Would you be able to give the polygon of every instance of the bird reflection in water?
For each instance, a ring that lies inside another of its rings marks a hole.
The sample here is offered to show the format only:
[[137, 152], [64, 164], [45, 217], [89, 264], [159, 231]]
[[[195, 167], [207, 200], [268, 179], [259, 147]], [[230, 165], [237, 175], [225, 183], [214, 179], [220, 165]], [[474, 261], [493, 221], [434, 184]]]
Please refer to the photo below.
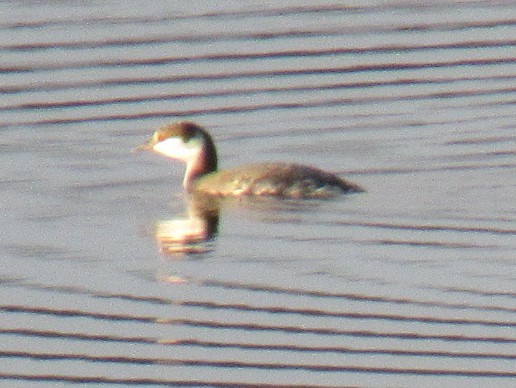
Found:
[[188, 197], [187, 202], [187, 212], [186, 216], [176, 218], [167, 220], [161, 220], [156, 223], [154, 234], [160, 251], [164, 256], [176, 256], [202, 254], [212, 251], [213, 247], [213, 243], [218, 231], [220, 204], [218, 199], [210, 196], [200, 195], [195, 194]]

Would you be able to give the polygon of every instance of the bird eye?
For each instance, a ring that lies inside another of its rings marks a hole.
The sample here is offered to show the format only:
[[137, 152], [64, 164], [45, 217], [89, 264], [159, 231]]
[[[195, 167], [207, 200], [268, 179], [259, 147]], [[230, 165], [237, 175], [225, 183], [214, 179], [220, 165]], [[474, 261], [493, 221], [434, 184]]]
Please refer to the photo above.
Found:
[[153, 143], [158, 143], [166, 139], [167, 136], [163, 133], [161, 132], [157, 132], [154, 134]]

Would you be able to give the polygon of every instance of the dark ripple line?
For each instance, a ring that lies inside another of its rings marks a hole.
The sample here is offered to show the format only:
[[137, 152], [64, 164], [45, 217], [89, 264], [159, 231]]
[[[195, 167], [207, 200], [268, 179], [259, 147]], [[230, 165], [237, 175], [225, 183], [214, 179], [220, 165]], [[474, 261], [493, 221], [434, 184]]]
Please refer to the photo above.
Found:
[[[349, 170], [348, 173], [358, 175], [398, 174], [430, 172], [451, 171], [463, 171], [485, 169], [512, 169], [516, 167], [516, 163], [499, 163], [495, 164], [462, 164], [450, 166], [445, 165], [433, 167], [419, 167], [415, 168], [409, 167], [400, 167], [378, 168], [363, 170], [355, 169], [357, 170]], [[497, 231], [493, 230], [490, 233], [501, 234], [514, 234], [513, 230], [507, 230], [501, 229]], [[478, 232], [482, 232], [484, 228], [479, 228]]]
[[[478, 251], [496, 249], [500, 251], [511, 251], [514, 249], [509, 246], [503, 246], [492, 244], [489, 245], [485, 244], [478, 245], [449, 242], [434, 241], [430, 240], [412, 240], [376, 239], [365, 239], [360, 240], [361, 244], [396, 246], [404, 246], [427, 247], [446, 249], [474, 249]], [[289, 241], [298, 242], [313, 242], [315, 243], [323, 241], [330, 242], [341, 243], [342, 238], [338, 237], [329, 238], [319, 237], [306, 237], [304, 238], [289, 238]], [[286, 218], [277, 223], [285, 223], [290, 224], [299, 220], [295, 218]], [[330, 222], [314, 222], [313, 224], [333, 225], [336, 223]], [[277, 237], [270, 237], [269, 240], [281, 240], [285, 237], [279, 236]], [[308, 221], [305, 225], [309, 225]], [[354, 226], [359, 226], [358, 224]]]
[[[423, 306], [429, 306], [442, 308], [475, 310], [482, 311], [499, 311], [512, 313], [516, 312], [516, 308], [511, 308], [495, 306], [476, 306], [472, 305], [418, 301], [407, 299], [399, 299], [381, 297], [369, 295], [336, 293], [326, 293], [322, 291], [313, 291], [297, 289], [287, 289], [277, 288], [270, 286], [248, 285], [237, 283], [233, 283], [214, 281], [205, 281], [201, 280], [196, 282], [201, 286], [214, 287], [224, 287], [230, 289], [242, 289], [250, 291], [269, 292], [292, 295], [343, 299], [364, 302], [374, 302], [392, 304], [399, 304]], [[76, 286], [68, 286], [48, 285], [24, 282], [12, 279], [8, 284], [9, 286], [22, 287], [29, 289], [64, 293], [68, 294], [85, 295], [98, 298], [115, 299], [136, 302], [141, 302], [162, 305], [171, 305], [180, 306], [182, 302], [166, 298], [154, 296], [147, 296], [96, 291]], [[353, 222], [349, 225], [355, 225]]]
[[107, 342], [149, 344], [160, 344], [161, 342], [159, 339], [151, 337], [118, 336], [112, 335], [92, 334], [73, 332], [60, 332], [48, 330], [22, 329], [0, 329], [0, 335], [7, 335], [28, 337], [51, 338], [59, 338], [71, 340]]
[[139, 17], [132, 16], [126, 17], [101, 17], [97, 16], [77, 19], [73, 18], [57, 20], [52, 19], [47, 21], [30, 21], [26, 20], [13, 22], [8, 22], [0, 24], [0, 28], [14, 29], [15, 28], [39, 28], [48, 26], [51, 27], [55, 26], [59, 27], [72, 25], [75, 26], [79, 23], [87, 23], [88, 25], [99, 24], [99, 25], [128, 24], [132, 26], [136, 24], [151, 24], [181, 20], [216, 19], [232, 19], [246, 17], [280, 16], [291, 13], [296, 14], [333, 13], [343, 11], [350, 12], [357, 11], [361, 12], [369, 7], [360, 6], [312, 5], [308, 7], [300, 6], [289, 6], [285, 8], [273, 8], [254, 10], [231, 11], [225, 10], [218, 12], [207, 12], [198, 14], [180, 15], [175, 14], [171, 15]]
[[118, 121], [128, 121], [139, 120], [149, 118], [167, 118], [165, 119], [208, 115], [213, 114], [226, 114], [246, 112], [259, 111], [264, 109], [273, 110], [296, 108], [301, 108], [304, 104], [293, 104], [280, 104], [275, 106], [265, 107], [254, 107], [235, 106], [197, 110], [180, 111], [153, 112], [129, 114], [115, 114], [104, 116], [99, 115], [90, 117], [36, 120], [28, 122], [22, 122], [0, 123], [0, 128], [5, 127], [14, 127], [26, 125], [36, 125], [40, 126], [73, 124], [101, 122]]
[[[234, 106], [222, 107], [198, 110], [197, 109], [176, 111], [156, 111], [144, 113], [100, 115], [86, 117], [54, 119], [48, 119], [20, 122], [0, 122], [0, 128], [5, 127], [11, 128], [29, 125], [47, 126], [116, 121], [128, 121], [160, 118], [167, 119], [187, 118], [197, 116], [204, 116], [216, 114], [225, 114], [257, 112], [262, 110], [273, 111], [287, 109], [296, 109], [326, 107], [335, 107], [347, 105], [369, 104], [376, 99], [353, 100], [349, 99], [342, 99], [338, 101], [306, 103], [288, 103], [264, 105], [252, 106]], [[488, 168], [512, 168], [516, 164], [504, 163], [493, 165], [478, 164], [480, 165], [461, 165], [434, 167], [428, 167], [406, 168], [398, 167], [382, 169], [378, 168], [374, 169], [349, 171], [349, 173], [366, 175], [371, 174], [390, 174], [437, 171], [446, 170], [472, 170]], [[393, 101], [386, 96], [383, 100], [388, 101]], [[462, 120], [466, 122], [476, 121], [476, 118], [471, 120]], [[429, 99], [433, 97], [425, 96], [421, 99]], [[410, 97], [406, 97], [405, 100], [410, 100]]]
[[468, 29], [490, 28], [507, 26], [511, 27], [516, 24], [513, 19], [500, 19], [495, 21], [452, 23], [435, 24], [431, 27], [428, 23], [417, 25], [393, 27], [389, 24], [387, 28], [383, 26], [343, 27], [336, 28], [332, 27], [309, 30], [303, 28], [297, 29], [273, 31], [263, 31], [240, 33], [221, 33], [213, 32], [203, 35], [166, 35], [158, 36], [126, 37], [122, 39], [83, 40], [70, 42], [64, 41], [59, 42], [25, 43], [4, 44], [1, 48], [6, 51], [30, 51], [56, 49], [93, 49], [111, 47], [118, 48], [130, 46], [139, 46], [163, 44], [174, 42], [199, 44], [205, 42], [221, 41], [234, 42], [254, 40], [259, 41], [325, 36], [359, 35], [363, 34], [426, 31], [454, 31]]
[[461, 293], [491, 297], [509, 297], [513, 298], [516, 297], [516, 292], [506, 291], [491, 291], [475, 289], [463, 289], [451, 287], [445, 287], [444, 290], [448, 292], [457, 293]]
[[291, 6], [284, 8], [279, 8], [252, 10], [231, 11], [225, 10], [217, 12], [206, 12], [198, 14], [181, 15], [175, 14], [169, 14], [160, 16], [150, 15], [143, 17], [134, 16], [120, 17], [107, 16], [107, 17], [88, 15], [88, 18], [71, 18], [56, 20], [53, 18], [46, 21], [39, 21], [27, 20], [1, 23], [0, 28], [9, 29], [31, 28], [52, 27], [77, 26], [78, 23], [86, 23], [89, 25], [108, 25], [127, 24], [132, 26], [136, 24], [150, 24], [180, 20], [217, 19], [232, 19], [239, 17], [260, 16], [258, 17], [282, 15], [289, 13], [301, 14], [306, 13], [310, 14], [317, 13], [332, 13], [342, 11], [349, 12], [353, 10], [363, 9], [364, 7], [314, 5], [309, 7], [295, 6]]
[[470, 319], [446, 318], [441, 318], [425, 316], [407, 316], [395, 314], [376, 314], [345, 312], [338, 312], [313, 309], [306, 309], [285, 307], [273, 306], [254, 306], [247, 304], [234, 304], [199, 301], [183, 301], [180, 305], [191, 307], [199, 307], [207, 309], [220, 310], [232, 310], [250, 312], [263, 312], [273, 314], [286, 314], [319, 317], [334, 317], [361, 320], [378, 320], [437, 324], [458, 325], [472, 325], [502, 327], [516, 327], [516, 322], [505, 322]]
[[14, 281], [8, 282], [9, 286], [20, 287], [33, 290], [58, 292], [66, 294], [81, 295], [86, 295], [98, 298], [123, 300], [135, 302], [143, 302], [151, 304], [166, 305], [179, 305], [181, 304], [173, 300], [155, 296], [147, 296], [117, 293], [98, 291], [75, 286], [49, 285], [25, 282], [23, 281]]
[[[33, 28], [50, 27], [76, 26], [80, 23], [107, 25], [118, 24], [150, 24], [181, 20], [218, 19], [230, 19], [250, 17], [281, 16], [292, 14], [337, 13], [335, 12], [359, 13], [379, 11], [378, 6], [333, 4], [329, 5], [291, 6], [279, 7], [274, 8], [251, 10], [214, 11], [185, 15], [169, 14], [157, 16], [152, 14], [144, 17], [133, 16], [121, 17], [90, 15], [86, 18], [62, 18], [58, 20], [54, 18], [44, 21], [27, 20], [7, 21], [0, 24], [0, 28], [5, 29]], [[397, 10], [414, 10], [418, 11], [439, 9], [438, 10], [463, 8], [462, 4], [452, 2], [446, 4], [440, 3], [437, 8], [432, 4], [399, 3], [385, 4], [381, 7], [382, 12]], [[474, 21], [457, 21], [452, 24], [463, 27], [478, 25], [485, 27], [497, 22], [485, 21], [481, 23], [477, 20]], [[514, 5], [510, 0], [506, 3], [498, 1], [489, 5], [490, 9], [501, 7], [506, 9], [507, 5]], [[469, 3], [467, 9], [478, 8], [484, 8], [485, 4]], [[435, 23], [431, 26], [446, 26], [452, 23]], [[429, 29], [428, 21], [420, 26], [420, 28]], [[506, 23], [511, 23], [513, 19], [507, 19]]]
[[59, 354], [24, 352], [10, 352], [0, 351], [0, 357], [7, 358], [27, 358], [40, 361], [57, 360], [75, 360], [92, 362], [133, 364], [146, 365], [178, 366], [224, 368], [238, 368], [272, 370], [298, 370], [322, 372], [355, 372], [385, 374], [441, 375], [454, 376], [464, 376], [503, 377], [516, 377], [516, 372], [509, 372], [482, 370], [457, 370], [435, 369], [418, 369], [386, 367], [368, 367], [340, 365], [330, 365], [318, 364], [314, 365], [304, 364], [288, 364], [249, 362], [241, 361], [216, 361], [189, 359], [172, 359], [142, 358], [118, 356], [94, 356], [83, 354]]
[[[197, 283], [209, 287], [214, 287], [233, 290], [233, 289], [240, 290], [269, 293], [284, 295], [305, 296], [319, 298], [341, 299], [362, 302], [372, 302], [390, 304], [394, 304], [409, 305], [456, 309], [469, 309], [484, 311], [500, 311], [512, 313], [516, 312], [516, 308], [512, 308], [495, 306], [475, 306], [459, 303], [420, 301], [402, 298], [388, 298], [380, 296], [367, 295], [326, 291], [321, 291], [290, 288], [285, 288], [255, 284], [246, 284], [234, 282], [211, 280], [201, 280]], [[356, 225], [352, 221], [348, 225]]]
[[0, 73], [30, 73], [60, 70], [71, 70], [115, 67], [119, 69], [125, 67], [133, 68], [137, 66], [145, 67], [189, 63], [219, 62], [242, 61], [251, 61], [273, 59], [319, 57], [366, 54], [382, 54], [396, 52], [403, 53], [434, 50], [478, 49], [512, 47], [516, 45], [516, 40], [503, 41], [499, 40], [454, 43], [446, 43], [423, 45], [402, 45], [394, 44], [387, 46], [381, 46], [362, 48], [342, 48], [311, 50], [289, 50], [240, 54], [230, 54], [226, 53], [216, 54], [210, 54], [182, 57], [140, 58], [104, 60], [84, 60], [62, 64], [54, 62], [34, 64], [0, 65]]
[[26, 86], [0, 86], [0, 92], [10, 94], [37, 90], [41, 91], [94, 88], [110, 86], [117, 86], [147, 84], [159, 84], [197, 81], [246, 79], [265, 78], [285, 76], [303, 76], [327, 74], [345, 74], [367, 72], [379, 72], [409, 70], [425, 70], [423, 69], [471, 66], [504, 65], [516, 63], [516, 58], [488, 58], [484, 59], [464, 59], [452, 61], [447, 61], [416, 63], [399, 63], [356, 65], [346, 67], [324, 68], [310, 68], [300, 69], [278, 70], [245, 71], [226, 73], [164, 76], [141, 77], [137, 79], [133, 78], [123, 78], [99, 80], [91, 80], [80, 82], [43, 83], [36, 85], [31, 84]]
[[[504, 76], [490, 76], [488, 77], [468, 77], [426, 80], [419, 78], [398, 79], [389, 81], [373, 82], [368, 81], [320, 84], [298, 86], [255, 88], [223, 90], [217, 90], [208, 92], [167, 94], [95, 99], [97, 100], [70, 100], [58, 102], [45, 101], [39, 102], [19, 103], [15, 105], [4, 104], [0, 107], [0, 111], [11, 111], [40, 109], [55, 109], [62, 108], [119, 105], [133, 103], [173, 101], [183, 99], [201, 99], [226, 97], [247, 96], [251, 94], [272, 94], [295, 93], [319, 90], [335, 90], [366, 89], [390, 86], [449, 84], [467, 81], [510, 81], [514, 77]], [[438, 98], [445, 98], [476, 95], [505, 94], [515, 92], [516, 88], [501, 88], [478, 91], [455, 91], [443, 96], [442, 92], [434, 95]], [[367, 103], [363, 100], [353, 100], [357, 103]], [[367, 98], [367, 102], [375, 101], [375, 98]], [[428, 94], [420, 94], [419, 98], [429, 96]], [[384, 101], [393, 99], [384, 97]]]
[[[219, 107], [201, 110], [197, 109], [176, 111], [167, 111], [163, 112], [155, 111], [146, 113], [97, 115], [86, 117], [57, 118], [37, 120], [21, 122], [8, 122], [0, 123], [0, 127], [13, 127], [27, 125], [55, 125], [89, 123], [112, 121], [131, 121], [137, 119], [154, 118], [187, 117], [208, 115], [215, 114], [225, 114], [247, 112], [256, 112], [265, 110], [270, 111], [288, 109], [301, 109], [325, 107], [337, 107], [347, 105], [371, 104], [372, 102], [413, 100], [418, 99], [423, 100], [440, 99], [445, 98], [442, 92], [433, 94], [422, 94], [418, 96], [408, 96], [398, 97], [394, 99], [390, 96], [371, 98], [365, 98], [357, 99], [349, 98], [329, 99], [324, 101], [308, 102], [291, 102], [245, 106], [238, 106], [232, 105], [225, 107]], [[501, 92], [497, 91], [484, 94], [486, 95], [496, 95], [513, 93], [508, 91]], [[480, 91], [476, 94], [467, 94], [467, 96], [476, 95], [483, 95]], [[448, 98], [462, 97], [459, 95], [450, 95]]]
[[[404, 224], [396, 224], [376, 222], [358, 221], [341, 221], [335, 221], [336, 224], [350, 226], [363, 226], [381, 229], [411, 230], [424, 231], [445, 231], [454, 232], [477, 233], [485, 233], [501, 235], [516, 235], [516, 229], [505, 229], [485, 227], [466, 227], [447, 225], [426, 225]], [[504, 296], [512, 295], [516, 296], [514, 293], [509, 293]], [[516, 168], [516, 164], [511, 166]]]
[[221, 382], [198, 380], [175, 380], [144, 378], [117, 378], [90, 376], [71, 376], [52, 374], [45, 375], [43, 374], [36, 374], [32, 375], [0, 373], [0, 380], [34, 381], [43, 382], [64, 382], [78, 384], [107, 384], [130, 385], [143, 385], [162, 386], [185, 387], [200, 387], [241, 388], [251, 388], [255, 387], [259, 388], [290, 387], [322, 388], [324, 386], [308, 385], [304, 384], [300, 385], [293, 384], [283, 385], [279, 384], [243, 383]]
[[[152, 37], [141, 37], [110, 40], [90, 41], [86, 40], [69, 42], [65, 41], [54, 43], [47, 42], [37, 43], [25, 43], [5, 44], [0, 47], [3, 51], [19, 52], [28, 51], [28, 52], [61, 49], [75, 50], [113, 48], [122, 48], [134, 46], [159, 45], [171, 43], [187, 43], [199, 44], [203, 42], [234, 42], [254, 40], [258, 41], [296, 38], [340, 36], [348, 33], [341, 29], [332, 29], [305, 30], [266, 32], [262, 32], [239, 34], [213, 33], [209, 35], [178, 35], [174, 36], [166, 35], [160, 37], [156, 36]], [[349, 33], [361, 34], [365, 29], [355, 30], [348, 29]]]
[[[199, 280], [198, 283], [208, 287], [214, 287], [233, 290], [233, 289], [277, 294], [314, 297], [321, 298], [342, 299], [356, 301], [375, 302], [393, 304], [413, 305], [465, 309], [476, 309], [489, 311], [491, 310], [509, 312], [516, 312], [516, 308], [497, 307], [487, 306], [473, 306], [465, 304], [441, 302], [439, 303], [435, 302], [419, 301], [403, 298], [388, 298], [380, 296], [367, 295], [326, 291], [321, 291], [292, 288], [285, 288], [255, 284], [247, 284], [235, 282], [212, 280]], [[503, 293], [495, 294], [490, 292], [488, 296], [507, 296], [514, 297], [516, 294], [512, 293], [507, 294]], [[348, 225], [365, 224], [375, 225], [375, 223], [357, 223], [349, 222]], [[442, 291], [441, 288], [436, 290]]]
[[[380, 10], [377, 6], [332, 4], [330, 5], [290, 6], [280, 8], [276, 7], [266, 9], [229, 11], [225, 10], [221, 12], [206, 12], [198, 14], [180, 15], [167, 15], [139, 17], [132, 16], [126, 17], [106, 17], [89, 15], [85, 18], [63, 18], [58, 20], [52, 19], [44, 21], [36, 21], [24, 19], [13, 22], [9, 21], [0, 24], [0, 28], [9, 29], [52, 27], [75, 26], [80, 23], [85, 23], [89, 25], [136, 24], [151, 24], [163, 22], [182, 20], [217, 19], [230, 19], [250, 17], [261, 17], [282, 16], [290, 14], [304, 14], [344, 12], [349, 13], [362, 13]], [[497, 26], [499, 22], [510, 24], [514, 23], [512, 19], [494, 21], [458, 21], [450, 23], [438, 23], [430, 24], [429, 21], [420, 25], [415, 25], [411, 27], [401, 27], [402, 30], [421, 31], [442, 29], [453, 24], [458, 30], [474, 26], [486, 27]], [[432, 10], [436, 8], [441, 12], [446, 9], [452, 9], [463, 8], [463, 4], [451, 2], [446, 4], [440, 3], [437, 8], [434, 4], [396, 3], [382, 5], [381, 11], [386, 12], [398, 10], [412, 10], [420, 12], [424, 10]], [[507, 12], [506, 5], [514, 5], [510, 0], [506, 3], [499, 1], [489, 4], [490, 9], [501, 7]], [[485, 8], [484, 4], [468, 3], [468, 9], [477, 8]], [[363, 27], [370, 31], [372, 26]]]
[[342, 31], [331, 29], [325, 30], [321, 29], [316, 31], [310, 30], [285, 31], [281, 32], [263, 32], [240, 34], [213, 33], [209, 35], [168, 35], [149, 37], [127, 37], [124, 39], [118, 39], [72, 41], [32, 43], [22, 43], [6, 44], [0, 46], [3, 51], [9, 51], [13, 52], [26, 51], [30, 52], [60, 49], [77, 50], [107, 48], [121, 48], [135, 46], [160, 45], [170, 43], [191, 43], [198, 44], [203, 42], [224, 41], [233, 42], [254, 40], [258, 41], [265, 40], [324, 36], [338, 36], [343, 35]]
[[176, 325], [208, 329], [207, 328], [228, 330], [259, 331], [276, 331], [295, 334], [306, 334], [340, 336], [360, 337], [371, 338], [389, 338], [419, 340], [435, 340], [461, 342], [481, 342], [504, 343], [516, 343], [516, 339], [500, 337], [487, 337], [456, 335], [436, 335], [412, 333], [383, 333], [371, 331], [359, 330], [342, 330], [338, 329], [298, 327], [292, 326], [245, 323], [235, 323], [208, 321], [189, 319], [174, 319], [116, 314], [96, 313], [67, 309], [59, 309], [40, 307], [34, 307], [7, 305], [2, 305], [0, 311], [6, 312], [45, 315], [57, 316], [69, 318], [77, 317], [113, 321], [134, 321], [146, 323], [157, 323], [169, 325]]
[[385, 355], [419, 357], [457, 358], [476, 359], [494, 359], [511, 360], [516, 359], [516, 355], [511, 354], [493, 353], [478, 353], [435, 351], [415, 351], [395, 349], [362, 349], [339, 346], [306, 346], [286, 344], [267, 344], [207, 341], [194, 339], [161, 339], [150, 337], [113, 336], [113, 335], [90, 334], [74, 332], [60, 332], [45, 330], [21, 329], [0, 329], [0, 335], [6, 335], [27, 337], [54, 338], [82, 341], [126, 343], [172, 346], [229, 349], [235, 349], [265, 351], [285, 351], [292, 352], [360, 354]]
[[214, 348], [229, 348], [251, 350], [280, 351], [328, 353], [362, 354], [383, 355], [426, 357], [465, 358], [478, 359], [504, 359], [511, 360], [516, 359], [516, 354], [471, 353], [438, 351], [416, 351], [393, 349], [364, 349], [336, 346], [305, 346], [286, 344], [265, 344], [233, 343], [208, 341], [193, 339], [187, 339], [183, 340], [170, 340], [172, 341], [161, 340], [160, 343], [168, 345]]
[[135, 321], [145, 323], [155, 323], [161, 319], [149, 316], [139, 316], [123, 314], [102, 313], [100, 312], [95, 313], [72, 309], [62, 309], [46, 307], [37, 307], [13, 305], [0, 305], [0, 311], [15, 313], [20, 313], [57, 316], [70, 318], [75, 317], [87, 318], [114, 321]]
[[502, 144], [508, 142], [516, 141], [516, 136], [510, 135], [505, 136], [485, 136], [481, 138], [473, 138], [465, 139], [450, 141], [445, 142], [444, 144], [453, 146], [458, 145], [482, 144]]
[[369, 338], [393, 338], [407, 340], [434, 340], [458, 342], [481, 342], [504, 343], [516, 343], [516, 339], [503, 337], [487, 337], [456, 335], [436, 335], [412, 333], [382, 333], [373, 331], [361, 330], [346, 330], [322, 328], [314, 328], [279, 325], [260, 325], [252, 323], [233, 323], [180, 319], [161, 319], [159, 323], [184, 325], [185, 326], [220, 329], [227, 329], [249, 331], [276, 331], [294, 334], [309, 334], [320, 335], [343, 336]]
[[[480, 245], [460, 243], [449, 242], [433, 241], [413, 241], [405, 240], [383, 239], [374, 239], [370, 240], [367, 240], [367, 243], [376, 245], [397, 246], [425, 247], [445, 249], [472, 249], [480, 251], [481, 250], [504, 249], [496, 245], [488, 245], [484, 244]], [[514, 249], [510, 247], [504, 248], [511, 251]]]

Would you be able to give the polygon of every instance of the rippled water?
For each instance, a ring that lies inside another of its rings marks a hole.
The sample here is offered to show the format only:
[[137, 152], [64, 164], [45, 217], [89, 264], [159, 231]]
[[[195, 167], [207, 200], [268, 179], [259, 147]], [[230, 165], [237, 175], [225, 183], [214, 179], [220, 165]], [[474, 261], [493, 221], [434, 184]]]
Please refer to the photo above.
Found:
[[[516, 231], [516, 109], [516, 8], [513, 2], [370, 2], [290, 1], [271, 6], [260, 2], [113, 2], [3, 2], [0, 6], [0, 162], [0, 218], [3, 226], [0, 236], [0, 386], [68, 384], [214, 386], [513, 386], [515, 381], [516, 335], [515, 239]], [[186, 118], [207, 126], [217, 142], [222, 166], [274, 160], [301, 162], [331, 170], [365, 187], [366, 193], [325, 201], [232, 200], [205, 214], [181, 192], [182, 166], [157, 156], [130, 153], [161, 124]]]

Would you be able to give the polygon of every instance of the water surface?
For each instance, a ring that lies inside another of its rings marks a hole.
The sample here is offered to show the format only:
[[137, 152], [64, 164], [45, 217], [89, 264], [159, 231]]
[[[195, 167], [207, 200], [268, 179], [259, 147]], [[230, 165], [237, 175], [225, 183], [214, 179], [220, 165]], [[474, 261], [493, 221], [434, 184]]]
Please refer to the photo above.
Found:
[[[429, 4], [358, 1], [347, 6], [325, 1], [307, 3], [295, 0], [268, 7], [261, 2], [187, 2], [117, 2], [4, 2], [0, 9], [1, 172], [0, 305], [0, 378], [7, 386], [89, 384], [204, 386], [514, 386], [516, 347], [515, 266], [516, 171], [515, 146], [515, 9], [513, 2], [433, 2]], [[228, 201], [217, 213], [216, 223], [188, 218], [189, 201], [181, 191], [182, 166], [157, 156], [130, 153], [160, 125], [180, 119], [191, 119], [209, 128], [217, 143], [222, 166], [276, 160], [301, 162], [331, 170], [367, 188], [367, 193], [328, 201]], [[206, 231], [217, 233], [182, 250], [181, 233]]]

